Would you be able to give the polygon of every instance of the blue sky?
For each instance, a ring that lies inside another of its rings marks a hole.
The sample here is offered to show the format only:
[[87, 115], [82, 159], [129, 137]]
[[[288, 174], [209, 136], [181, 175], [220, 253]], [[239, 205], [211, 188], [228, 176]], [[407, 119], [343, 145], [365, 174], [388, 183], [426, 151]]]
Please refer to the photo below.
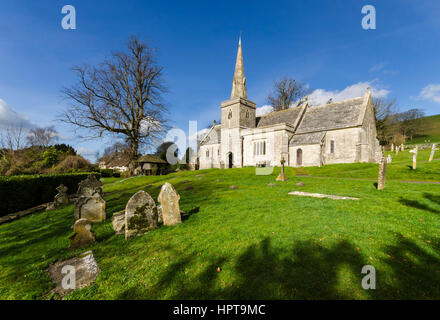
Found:
[[[400, 109], [421, 108], [429, 115], [440, 113], [440, 18], [440, 1], [383, 0], [379, 1], [336, 0], [270, 1], [82, 1], [69, 0], [25, 1], [15, 0], [0, 2], [0, 126], [23, 118], [31, 125], [55, 125], [61, 136], [60, 142], [71, 144], [85, 156], [93, 160], [96, 150], [102, 151], [110, 141], [82, 141], [77, 138], [71, 127], [56, 121], [56, 116], [67, 106], [60, 93], [61, 87], [71, 85], [75, 79], [71, 67], [77, 64], [97, 64], [114, 51], [123, 49], [129, 36], [135, 34], [157, 49], [159, 62], [165, 68], [165, 76], [170, 92], [164, 97], [169, 106], [172, 125], [188, 131], [188, 120], [198, 120], [199, 130], [220, 117], [220, 102], [229, 99], [232, 82], [238, 39], [241, 30], [248, 97], [265, 111], [266, 98], [274, 81], [284, 76], [290, 76], [308, 85], [313, 92], [311, 96], [317, 103], [331, 97], [335, 100], [361, 95], [370, 84], [374, 95], [386, 98], [396, 98]], [[68, 3], [76, 8], [77, 30], [61, 29], [61, 8]], [[376, 30], [364, 30], [361, 25], [363, 6], [369, 4], [376, 7]]]

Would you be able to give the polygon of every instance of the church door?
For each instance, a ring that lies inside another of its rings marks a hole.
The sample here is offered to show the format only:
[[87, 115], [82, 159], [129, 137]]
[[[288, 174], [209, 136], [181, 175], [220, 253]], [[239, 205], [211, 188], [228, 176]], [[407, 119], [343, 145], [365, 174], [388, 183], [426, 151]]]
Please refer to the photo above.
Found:
[[233, 167], [233, 155], [234, 154], [230, 153], [228, 155], [228, 167], [231, 168]]
[[297, 166], [302, 166], [302, 149], [297, 149]]

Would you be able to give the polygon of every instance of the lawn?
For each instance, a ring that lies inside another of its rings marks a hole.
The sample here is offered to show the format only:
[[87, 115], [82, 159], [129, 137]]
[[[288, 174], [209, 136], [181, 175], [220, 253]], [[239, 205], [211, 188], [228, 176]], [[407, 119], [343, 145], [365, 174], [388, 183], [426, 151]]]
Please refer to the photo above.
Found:
[[[95, 284], [69, 294], [65, 299], [357, 299], [440, 299], [440, 184], [410, 183], [401, 181], [440, 181], [440, 155], [431, 163], [426, 162], [429, 150], [420, 153], [417, 170], [410, 170], [411, 156], [408, 151], [403, 152], [388, 166], [386, 190], [377, 191], [374, 184], [378, 168], [377, 164], [332, 165], [321, 168], [285, 169], [290, 179], [273, 187], [266, 185], [274, 180], [280, 169], [267, 176], [255, 175], [255, 168], [220, 170], [216, 169], [175, 173], [167, 176], [137, 177], [126, 179], [105, 179], [104, 191], [107, 204], [107, 221], [92, 226], [98, 242], [86, 248], [67, 250], [73, 222], [73, 204], [54, 211], [37, 213], [11, 223], [0, 225], [0, 299], [56, 299], [49, 293], [53, 286], [46, 271], [49, 263], [73, 257], [84, 251], [92, 249], [101, 271]], [[145, 235], [126, 241], [123, 235], [115, 236], [111, 224], [112, 213], [122, 210], [128, 200], [136, 191], [143, 189], [156, 198], [162, 184], [167, 181], [173, 184], [181, 196], [181, 209], [190, 214], [181, 225], [160, 228]], [[320, 199], [287, 195], [294, 190], [358, 197], [360, 201]], [[376, 290], [364, 290], [361, 286], [363, 265], [374, 265], [377, 276]], [[304, 182], [304, 187], [295, 186], [296, 182]], [[237, 185], [239, 189], [228, 189], [232, 185]], [[188, 186], [193, 186], [193, 190], [184, 190]]]

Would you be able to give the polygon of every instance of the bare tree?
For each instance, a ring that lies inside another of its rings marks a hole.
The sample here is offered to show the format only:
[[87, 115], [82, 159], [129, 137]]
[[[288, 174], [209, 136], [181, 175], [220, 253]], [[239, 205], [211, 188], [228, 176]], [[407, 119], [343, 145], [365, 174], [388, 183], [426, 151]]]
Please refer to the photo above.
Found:
[[8, 149], [9, 152], [13, 154], [15, 149], [16, 150], [17, 150], [23, 147], [24, 133], [24, 126], [22, 122], [21, 122], [16, 125], [4, 127], [1, 133], [0, 131], [0, 144], [3, 148]]
[[37, 146], [43, 148], [44, 148], [48, 147], [54, 143], [58, 140], [58, 132], [55, 128], [54, 126], [47, 126], [49, 127], [39, 128], [41, 127], [30, 129], [28, 134], [27, 137], [27, 141], [30, 146]]
[[280, 80], [275, 82], [273, 91], [268, 97], [268, 102], [276, 111], [290, 108], [295, 101], [298, 105], [302, 104], [306, 95], [308, 94], [309, 90], [302, 84], [298, 82], [292, 78], [285, 77]]
[[415, 108], [404, 112], [397, 114], [397, 118], [400, 123], [400, 124], [399, 128], [401, 133], [404, 137], [409, 137], [411, 141], [412, 140], [415, 133], [417, 133], [417, 130], [421, 129], [421, 126], [419, 122], [415, 121], [416, 120], [425, 116], [425, 115], [424, 111], [420, 109]]
[[127, 51], [112, 54], [111, 58], [101, 63], [96, 67], [85, 66], [73, 68], [78, 77], [78, 83], [71, 87], [62, 89], [63, 94], [71, 103], [70, 107], [61, 115], [60, 120], [73, 125], [77, 128], [85, 130], [92, 134], [88, 138], [99, 138], [106, 134], [123, 136], [128, 145], [131, 160], [130, 171], [134, 171], [134, 162], [138, 158], [140, 145], [152, 144], [157, 141], [166, 128], [166, 121], [164, 117], [168, 109], [162, 102], [162, 94], [167, 91], [163, 79], [163, 68], [157, 65], [153, 50], [135, 37], [131, 37], [127, 44]]
[[378, 98], [373, 100], [373, 108], [375, 116], [376, 122], [376, 126], [377, 134], [379, 141], [383, 144], [388, 144], [392, 141], [394, 136], [397, 129], [397, 112], [396, 99], [388, 100]]

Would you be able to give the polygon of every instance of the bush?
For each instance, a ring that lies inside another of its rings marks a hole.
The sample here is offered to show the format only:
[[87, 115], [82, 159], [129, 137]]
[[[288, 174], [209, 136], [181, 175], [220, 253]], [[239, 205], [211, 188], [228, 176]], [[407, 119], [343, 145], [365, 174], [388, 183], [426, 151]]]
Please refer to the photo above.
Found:
[[84, 171], [90, 171], [92, 168], [92, 164], [87, 160], [80, 156], [74, 155], [68, 155], [65, 159], [60, 162], [54, 169], [58, 172], [65, 172]]
[[[72, 194], [76, 193], [79, 182], [87, 178], [90, 173], [74, 173], [72, 174], [42, 175], [12, 176], [10, 177], [0, 177], [0, 216], [3, 216], [12, 213], [30, 208], [38, 205], [52, 201], [57, 192], [56, 187], [63, 184], [69, 188], [68, 193]], [[92, 173], [99, 179], [101, 178], [101, 173]]]

